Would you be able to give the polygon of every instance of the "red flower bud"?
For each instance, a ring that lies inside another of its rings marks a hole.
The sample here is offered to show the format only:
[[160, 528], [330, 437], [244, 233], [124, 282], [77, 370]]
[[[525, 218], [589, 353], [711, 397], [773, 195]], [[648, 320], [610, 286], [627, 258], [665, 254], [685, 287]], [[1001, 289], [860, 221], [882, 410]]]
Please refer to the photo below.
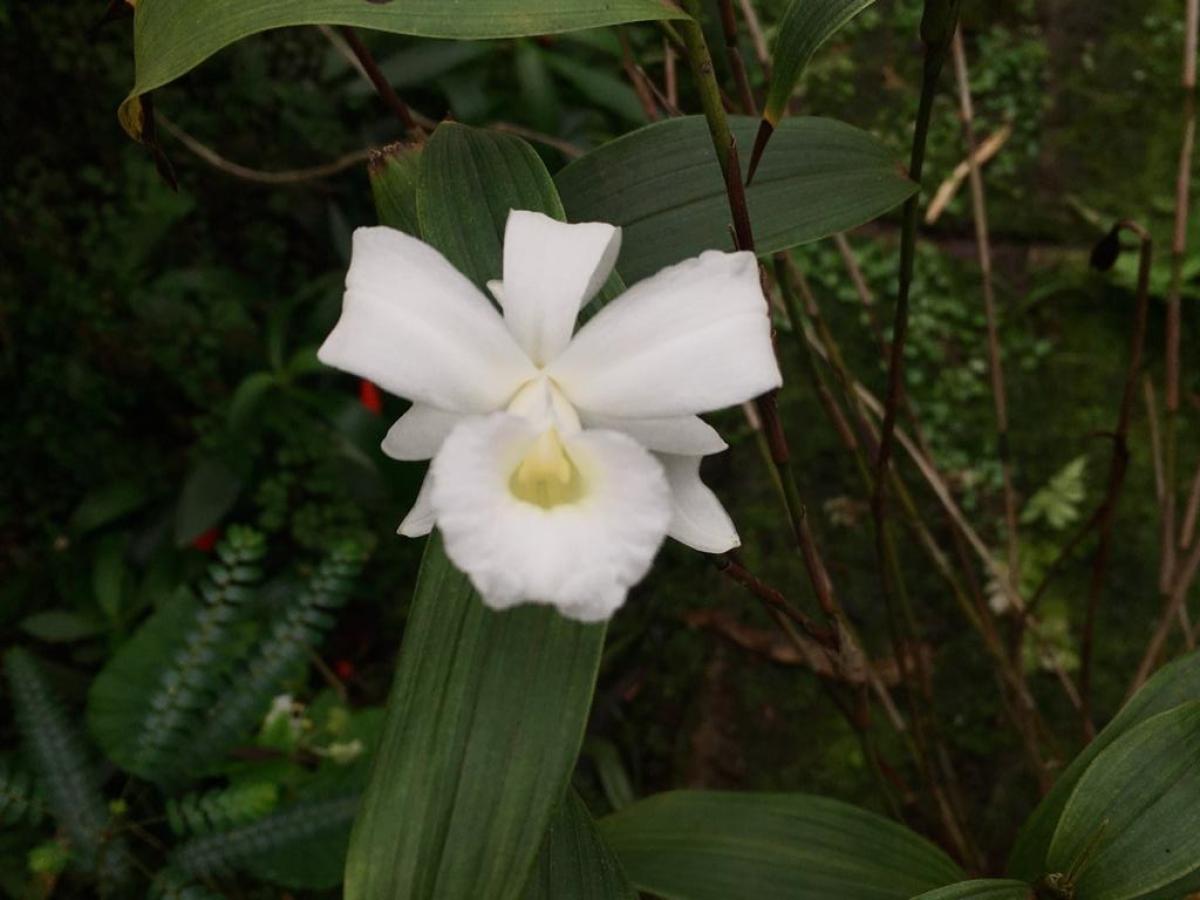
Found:
[[374, 383], [366, 379], [361, 379], [359, 387], [359, 396], [361, 405], [373, 414], [378, 415], [382, 413], [382, 398], [379, 390]]

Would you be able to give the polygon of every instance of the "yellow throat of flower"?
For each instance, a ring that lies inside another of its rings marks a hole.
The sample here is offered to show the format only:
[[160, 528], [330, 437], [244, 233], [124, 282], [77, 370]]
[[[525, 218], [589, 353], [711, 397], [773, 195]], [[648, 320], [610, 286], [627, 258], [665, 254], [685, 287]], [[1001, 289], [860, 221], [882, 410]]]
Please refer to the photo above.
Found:
[[583, 479], [578, 469], [569, 457], [556, 428], [550, 428], [537, 439], [511, 476], [510, 489], [517, 498], [546, 509], [577, 501], [584, 493]]

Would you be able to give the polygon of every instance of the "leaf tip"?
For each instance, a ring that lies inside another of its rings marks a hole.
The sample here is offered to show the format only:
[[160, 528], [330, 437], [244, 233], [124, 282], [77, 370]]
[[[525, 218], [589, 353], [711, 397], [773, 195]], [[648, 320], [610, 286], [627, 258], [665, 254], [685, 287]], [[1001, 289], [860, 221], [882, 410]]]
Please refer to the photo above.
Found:
[[768, 115], [764, 115], [760, 123], [751, 155], [746, 182], [748, 187], [753, 179], [764, 151], [775, 129], [775, 124]]

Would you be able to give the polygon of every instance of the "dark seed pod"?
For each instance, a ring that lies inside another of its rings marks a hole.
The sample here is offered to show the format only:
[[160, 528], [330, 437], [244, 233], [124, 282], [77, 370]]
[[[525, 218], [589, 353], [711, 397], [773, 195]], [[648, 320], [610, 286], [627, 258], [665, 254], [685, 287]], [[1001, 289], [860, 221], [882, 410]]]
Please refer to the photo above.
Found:
[[1091, 266], [1098, 271], [1105, 272], [1111, 270], [1119, 256], [1121, 248], [1119, 238], [1120, 226], [1115, 226], [1093, 248], [1090, 259]]

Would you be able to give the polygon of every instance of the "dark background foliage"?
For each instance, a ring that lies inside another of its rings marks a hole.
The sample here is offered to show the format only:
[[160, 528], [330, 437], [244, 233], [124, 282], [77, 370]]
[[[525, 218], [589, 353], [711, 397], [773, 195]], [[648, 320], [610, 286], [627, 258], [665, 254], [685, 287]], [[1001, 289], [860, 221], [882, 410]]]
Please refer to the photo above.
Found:
[[[101, 24], [103, 4], [85, 0], [43, 5], [0, 1], [0, 65], [10, 82], [2, 97], [0, 354], [5, 409], [0, 442], [0, 623], [3, 645], [29, 648], [75, 722], [94, 677], [146, 616], [204, 577], [219, 541], [240, 523], [262, 537], [267, 575], [244, 632], [218, 650], [231, 658], [264, 635], [270, 616], [330, 549], [348, 542], [371, 555], [322, 642], [282, 683], [319, 733], [328, 704], [356, 717], [384, 702], [421, 546], [393, 534], [419, 483], [420, 468], [383, 459], [377, 442], [404, 405], [385, 396], [379, 411], [354, 379], [318, 367], [312, 353], [336, 317], [351, 228], [374, 221], [364, 166], [277, 187], [244, 180], [162, 134], [179, 189], [167, 187], [148, 154], [121, 133], [114, 111], [133, 80], [128, 19]], [[964, 4], [980, 135], [1011, 125], [1012, 134], [986, 173], [997, 254], [1003, 342], [1010, 383], [1017, 482], [1027, 518], [1022, 579], [1035, 584], [1073, 523], [1099, 500], [1110, 445], [1095, 436], [1114, 420], [1133, 302], [1131, 259], [1105, 277], [1086, 270], [1087, 251], [1115, 217], [1138, 217], [1167, 243], [1178, 145], [1177, 78], [1181, 25], [1176, 2], [1014, 2]], [[598, 809], [675, 785], [800, 789], [879, 806], [859, 744], [805, 670], [791, 663], [763, 613], [701, 557], [672, 546], [613, 623], [577, 784]], [[320, 30], [270, 32], [227, 50], [154, 98], [160, 115], [227, 159], [264, 172], [302, 168], [398, 138], [402, 131]], [[397, 90], [424, 115], [530, 128], [585, 150], [645, 120], [623, 75], [614, 32], [459, 45], [366, 35]], [[987, 540], [1001, 546], [1001, 505], [969, 202], [964, 188], [920, 245], [909, 380], [936, 456]], [[967, 806], [995, 864], [1036, 799], [975, 640], [911, 550], [912, 590], [933, 664], [944, 737], [961, 762]], [[795, 106], [864, 126], [905, 155], [919, 71], [914, 0], [880, 0], [819, 55]], [[790, 384], [783, 411], [812, 516], [849, 611], [880, 655], [887, 644], [866, 511], [849, 465], [786, 349]], [[1144, 410], [1139, 407], [1132, 438], [1133, 460], [1100, 627], [1096, 696], [1102, 719], [1116, 710], [1156, 612], [1156, 508]], [[743, 420], [734, 412], [717, 417], [733, 448], [706, 473], [735, 514], [753, 570], [807, 604], [805, 581], [775, 516], [775, 499]], [[873, 339], [832, 243], [796, 251], [856, 371], [877, 390], [884, 377]], [[88, 896], [88, 888], [59, 873], [54, 828], [30, 813], [0, 836], [0, 888], [15, 896]], [[130, 780], [107, 763], [97, 771], [132, 854], [154, 867], [170, 834], [159, 817], [172, 790]], [[276, 753], [249, 782], [273, 784], [285, 805], [326, 762], [303, 757], [337, 737], [298, 744], [254, 727], [243, 743]], [[1055, 583], [1042, 609], [1061, 636], [1055, 652], [1072, 667], [1088, 567], [1080, 555]], [[886, 219], [849, 236], [884, 311], [893, 291], [897, 231]], [[949, 77], [936, 110], [927, 181], [934, 188], [965, 155]], [[1200, 342], [1200, 264], [1193, 248], [1185, 289], [1185, 347]], [[0, 785], [20, 785], [14, 721], [0, 713]], [[663, 54], [654, 28], [628, 28], [640, 61], [653, 71]], [[192, 772], [194, 792], [242, 786], [245, 771]], [[239, 896], [277, 896], [258, 872], [235, 877]], [[1163, 307], [1152, 307], [1150, 368], [1159, 371]], [[1049, 673], [1039, 674], [1034, 688], [1067, 723]], [[567, 160], [559, 148], [537, 143], [552, 172]], [[1069, 759], [1076, 735], [1064, 723], [1060, 750]], [[1195, 430], [1184, 433], [1184, 460], [1194, 459]], [[783, 3], [761, 3], [769, 27]]]

